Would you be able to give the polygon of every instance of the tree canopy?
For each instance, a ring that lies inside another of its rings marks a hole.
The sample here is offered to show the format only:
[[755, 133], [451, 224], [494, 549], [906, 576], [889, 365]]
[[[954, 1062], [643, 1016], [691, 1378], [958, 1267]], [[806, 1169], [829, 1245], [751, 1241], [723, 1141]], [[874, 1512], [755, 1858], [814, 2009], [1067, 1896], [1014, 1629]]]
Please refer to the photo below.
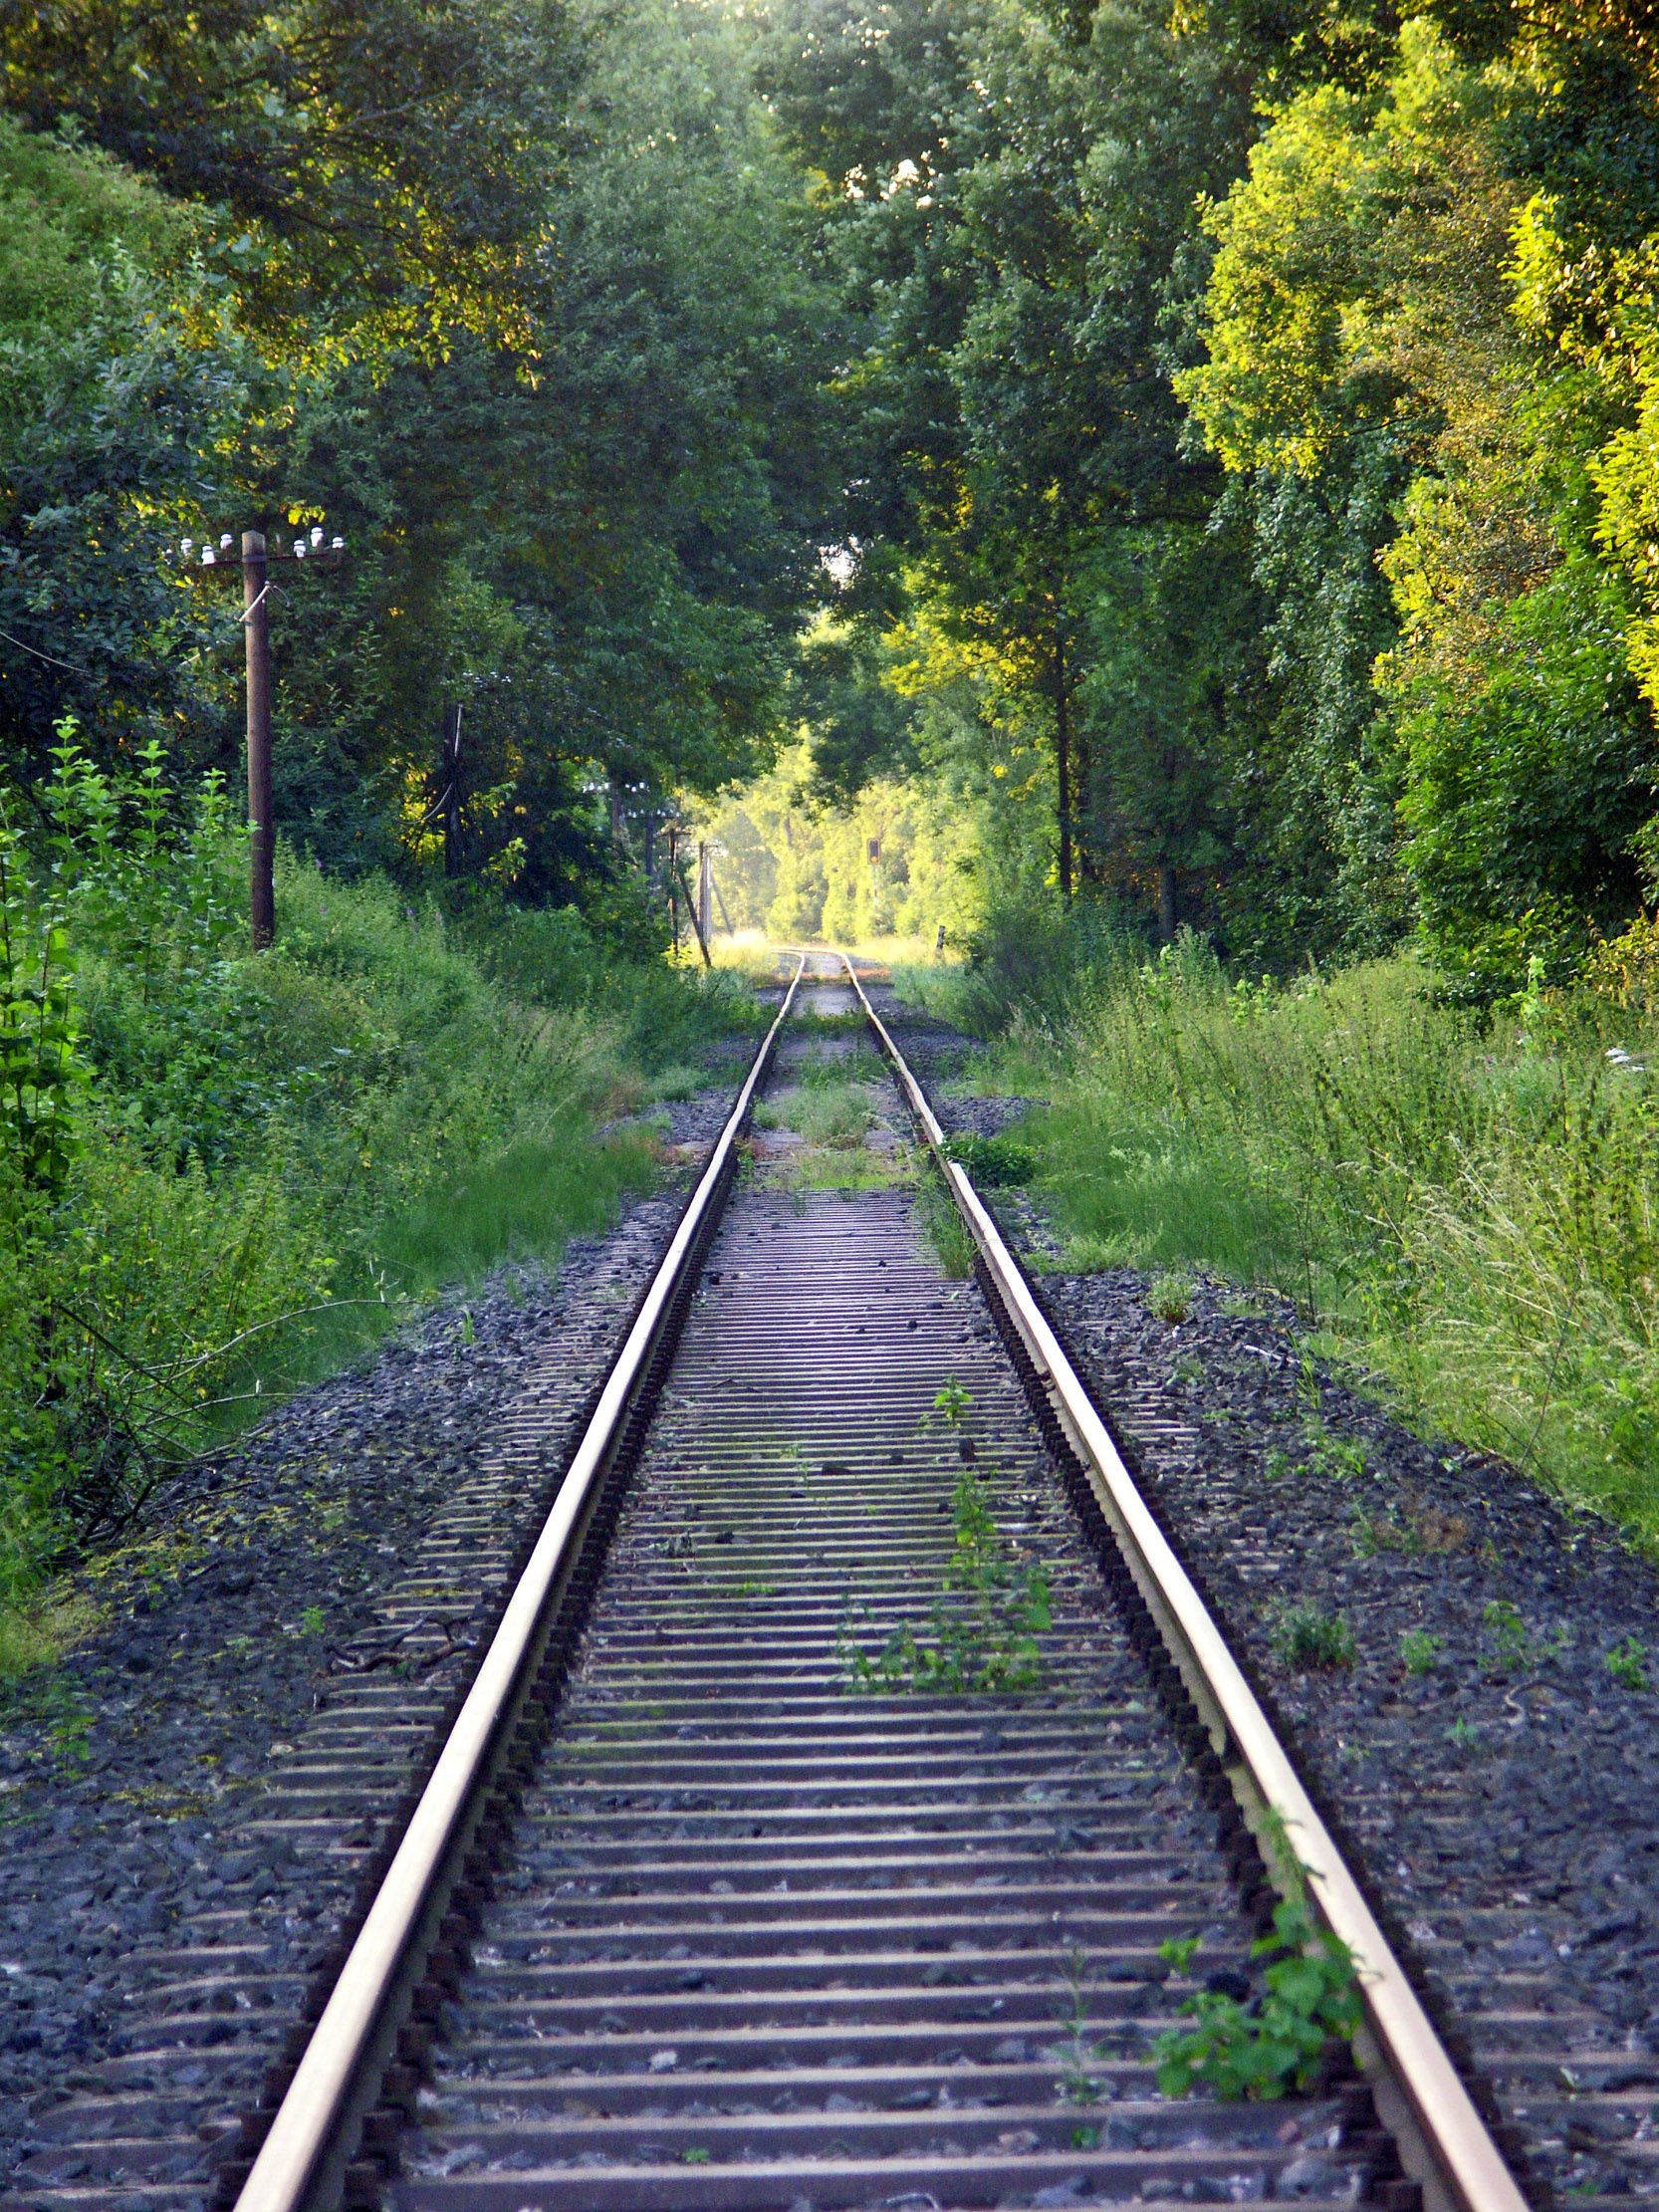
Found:
[[25, 790], [66, 711], [100, 759], [156, 739], [186, 775], [237, 770], [235, 612], [168, 552], [180, 540], [323, 520], [349, 540], [341, 571], [285, 578], [276, 610], [281, 824], [329, 868], [384, 867], [636, 920], [658, 821], [788, 760], [809, 814], [913, 780], [971, 795], [982, 880], [1167, 933], [1190, 918], [1234, 958], [1278, 964], [1374, 950], [1417, 930], [1452, 989], [1490, 998], [1539, 962], [1565, 974], [1655, 887], [1654, 712], [1659, 705], [1659, 77], [1647, 15], [1622, 3], [1387, 8], [1110, 0], [356, 0], [269, 16], [233, 0], [183, 19], [110, 0], [0, 4], [0, 742]]

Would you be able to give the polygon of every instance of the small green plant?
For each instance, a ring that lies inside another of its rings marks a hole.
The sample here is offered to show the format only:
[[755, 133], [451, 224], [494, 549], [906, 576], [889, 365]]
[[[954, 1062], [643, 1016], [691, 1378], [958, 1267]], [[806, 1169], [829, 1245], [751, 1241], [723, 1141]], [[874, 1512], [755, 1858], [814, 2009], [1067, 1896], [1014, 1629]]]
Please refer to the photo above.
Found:
[[[1093, 1975], [1086, 1951], [1071, 1945], [1066, 1953], [1066, 2002], [1060, 2016], [1068, 2040], [1052, 2048], [1046, 2055], [1060, 2065], [1062, 2076], [1055, 2089], [1066, 2102], [1087, 2106], [1099, 2102], [1103, 2093], [1110, 2095], [1110, 2085], [1102, 2082], [1099, 2071], [1109, 2060], [1103, 2046], [1087, 2038], [1089, 2006]], [[1094, 2133], [1088, 2129], [1078, 2129], [1077, 2134]]]
[[90, 1739], [95, 1716], [73, 1685], [60, 1680], [53, 1683], [50, 1696], [48, 1736], [60, 1763], [84, 1763], [90, 1755]]
[[1148, 1286], [1145, 1303], [1150, 1312], [1171, 1325], [1182, 1324], [1191, 1317], [1196, 1288], [1190, 1276], [1174, 1273], [1158, 1273], [1153, 1276]]
[[952, 1375], [934, 1397], [932, 1411], [950, 1428], [959, 1430], [972, 1406], [971, 1393]]
[[1272, 1630], [1272, 1647], [1285, 1662], [1302, 1671], [1326, 1671], [1349, 1668], [1354, 1662], [1357, 1648], [1353, 1628], [1342, 1613], [1327, 1615], [1312, 1603], [1281, 1607]]
[[745, 1578], [737, 1587], [736, 1595], [740, 1598], [762, 1598], [774, 1595], [775, 1586], [768, 1582], [753, 1578]]
[[1401, 1658], [1408, 1675], [1425, 1675], [1433, 1670], [1438, 1654], [1444, 1645], [1444, 1639], [1426, 1630], [1418, 1629], [1403, 1633], [1400, 1643]]
[[1274, 1481], [1281, 1480], [1294, 1471], [1297, 1464], [1283, 1447], [1274, 1446], [1269, 1448], [1264, 1461], [1264, 1473], [1267, 1479]]
[[1366, 1456], [1363, 1446], [1334, 1437], [1317, 1414], [1308, 1414], [1304, 1421], [1304, 1431], [1307, 1446], [1306, 1465], [1314, 1471], [1335, 1480], [1357, 1480], [1365, 1474]]
[[1449, 1726], [1446, 1732], [1447, 1740], [1461, 1750], [1468, 1750], [1480, 1742], [1480, 1731], [1477, 1724], [1466, 1718], [1460, 1718]]
[[1623, 1687], [1634, 1692], [1648, 1688], [1645, 1647], [1632, 1632], [1604, 1654], [1604, 1662], [1608, 1672]]
[[985, 1485], [973, 1469], [965, 1469], [954, 1490], [956, 1543], [943, 1577], [944, 1589], [931, 1610], [932, 1641], [920, 1639], [908, 1621], [898, 1623], [873, 1659], [854, 1638], [850, 1618], [843, 1621], [837, 1645], [849, 1689], [860, 1693], [914, 1691], [951, 1695], [1023, 1690], [1038, 1687], [1044, 1673], [1038, 1637], [1051, 1627], [1052, 1611], [1047, 1579], [1040, 1563], [1022, 1568], [998, 1532]]
[[712, 2159], [712, 2152], [707, 2146], [695, 2146], [684, 2150], [681, 2155], [683, 2163], [700, 2165], [710, 2163]]
[[1497, 1647], [1497, 1664], [1507, 1669], [1536, 1665], [1567, 1648], [1571, 1638], [1564, 1627], [1550, 1640], [1533, 1636], [1518, 1608], [1509, 1599], [1493, 1599], [1484, 1607], [1483, 1620]]
[[1497, 1646], [1500, 1662], [1507, 1665], [1522, 1664], [1529, 1655], [1532, 1640], [1518, 1608], [1508, 1599], [1493, 1599], [1485, 1607], [1483, 1619]]
[[[1276, 1908], [1272, 1933], [1254, 1942], [1252, 1958], [1271, 1960], [1261, 1972], [1262, 1992], [1245, 2002], [1218, 1990], [1196, 1989], [1182, 2001], [1181, 2010], [1195, 2021], [1193, 2028], [1164, 2030], [1151, 2048], [1161, 2093], [1177, 2097], [1200, 2084], [1222, 2098], [1276, 2099], [1312, 2085], [1329, 2044], [1349, 2041], [1361, 2022], [1360, 1994], [1352, 1957], [1346, 1945], [1325, 1929], [1315, 1927], [1305, 1902], [1288, 1898]], [[1187, 1971], [1200, 1940], [1192, 1936], [1162, 1943], [1159, 1955], [1179, 1972]]]
[[1297, 1384], [1297, 1395], [1316, 1415], [1322, 1401], [1322, 1390], [1315, 1358], [1304, 1341], [1301, 1348]]
[[977, 1246], [950, 1193], [936, 1174], [925, 1174], [916, 1190], [915, 1213], [917, 1222], [931, 1248], [942, 1272], [951, 1279], [965, 1279], [973, 1275]]
[[323, 1635], [325, 1626], [325, 1615], [321, 1606], [314, 1604], [304, 1608], [301, 1617], [302, 1630], [306, 1635], [315, 1637]]
[[985, 1137], [968, 1131], [946, 1136], [941, 1148], [946, 1159], [962, 1167], [976, 1185], [983, 1189], [1018, 1186], [1030, 1181], [1040, 1165], [1036, 1151], [1005, 1136]]

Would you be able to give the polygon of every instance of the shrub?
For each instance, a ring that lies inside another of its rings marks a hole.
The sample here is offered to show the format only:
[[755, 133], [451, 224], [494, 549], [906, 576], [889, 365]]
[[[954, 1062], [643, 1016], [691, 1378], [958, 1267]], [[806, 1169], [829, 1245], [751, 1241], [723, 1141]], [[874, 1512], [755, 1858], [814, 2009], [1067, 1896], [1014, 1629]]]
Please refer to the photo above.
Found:
[[1275, 1620], [1272, 1639], [1275, 1650], [1287, 1663], [1303, 1671], [1346, 1669], [1353, 1664], [1357, 1648], [1353, 1629], [1343, 1614], [1325, 1615], [1313, 1604], [1284, 1606]]
[[1038, 1169], [1038, 1154], [1031, 1148], [1005, 1136], [983, 1137], [971, 1131], [947, 1136], [943, 1148], [946, 1157], [964, 1168], [974, 1182], [982, 1188], [1014, 1187], [1029, 1182]]
[[[638, 1089], [628, 1043], [663, 1008], [658, 1064], [696, 1052], [720, 1026], [754, 1018], [746, 988], [589, 958], [581, 977], [550, 962], [534, 993], [514, 991], [464, 928], [380, 878], [345, 885], [280, 853], [278, 945], [255, 959], [244, 946], [244, 841], [212, 784], [187, 806], [168, 787], [153, 747], [125, 780], [107, 776], [81, 755], [66, 728], [48, 790], [49, 846], [31, 856], [0, 820], [0, 1602], [17, 1614], [52, 1562], [130, 1523], [162, 1470], [286, 1388], [356, 1352], [419, 1299], [515, 1256], [555, 1260], [567, 1234], [600, 1226], [621, 1191], [651, 1182], [655, 1156], [638, 1133], [601, 1141], [593, 1121], [620, 1090]], [[496, 940], [544, 950], [577, 943], [580, 923], [509, 917]]]

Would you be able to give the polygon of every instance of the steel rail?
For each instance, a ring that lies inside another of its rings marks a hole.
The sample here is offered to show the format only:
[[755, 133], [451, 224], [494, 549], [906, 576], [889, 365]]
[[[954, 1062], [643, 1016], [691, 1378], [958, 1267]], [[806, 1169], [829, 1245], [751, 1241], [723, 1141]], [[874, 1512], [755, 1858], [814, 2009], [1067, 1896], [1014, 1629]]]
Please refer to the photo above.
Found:
[[484, 1659], [235, 2204], [237, 2212], [296, 2212], [308, 2205], [326, 2159], [338, 2171], [345, 2156], [335, 2136], [352, 2122], [356, 2088], [383, 2020], [390, 1991], [423, 1919], [435, 1883], [484, 1782], [517, 1690], [536, 1655], [538, 1636], [592, 1490], [630, 1409], [635, 1387], [649, 1363], [684, 1269], [717, 1203], [733, 1149], [805, 969], [803, 958], [644, 1299]]
[[1424, 2189], [1427, 2212], [1528, 2212], [1528, 2203], [1391, 1946], [1211, 1612], [1165, 1536], [966, 1172], [948, 1157], [944, 1129], [871, 1003], [849, 957], [840, 955], [848, 977], [1010, 1318], [1023, 1339], [1036, 1375], [1074, 1450], [1241, 1801], [1241, 1810], [1258, 1832], [1270, 1875], [1289, 1891], [1299, 1864], [1326, 1927], [1349, 1947], [1358, 1971], [1366, 2019], [1354, 2051], [1371, 2084], [1380, 2118], [1399, 2143], [1402, 2161]]

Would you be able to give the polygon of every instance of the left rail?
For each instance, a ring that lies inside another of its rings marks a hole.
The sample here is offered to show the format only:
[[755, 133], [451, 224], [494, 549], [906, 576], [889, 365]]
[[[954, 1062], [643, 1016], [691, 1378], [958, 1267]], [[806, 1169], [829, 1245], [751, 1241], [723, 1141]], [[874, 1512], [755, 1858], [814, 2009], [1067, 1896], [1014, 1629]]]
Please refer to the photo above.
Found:
[[411, 1992], [434, 1945], [468, 1845], [546, 1648], [550, 1621], [569, 1578], [599, 1487], [657, 1358], [674, 1333], [688, 1279], [719, 1216], [736, 1161], [736, 1144], [806, 967], [803, 957], [648, 1290], [476, 1676], [236, 2201], [237, 2212], [320, 2212], [340, 2198], [364, 2116], [374, 2102]]

